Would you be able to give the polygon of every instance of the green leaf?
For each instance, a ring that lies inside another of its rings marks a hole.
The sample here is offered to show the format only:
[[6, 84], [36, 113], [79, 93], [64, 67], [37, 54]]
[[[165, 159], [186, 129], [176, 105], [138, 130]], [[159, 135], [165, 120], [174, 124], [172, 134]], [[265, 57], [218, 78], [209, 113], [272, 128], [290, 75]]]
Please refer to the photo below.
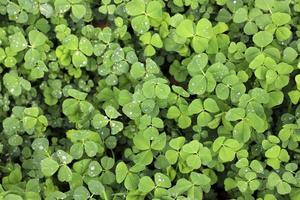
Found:
[[235, 23], [241, 23], [245, 22], [248, 18], [248, 10], [245, 8], [240, 8], [234, 13], [233, 20]]
[[114, 108], [115, 107], [109, 105], [109, 107], [108, 105], [105, 109], [105, 112], [108, 117], [112, 119], [114, 119], [122, 115]]
[[90, 194], [88, 190], [83, 186], [81, 186], [77, 187], [74, 191], [73, 196], [74, 200], [87, 200], [90, 196]]
[[135, 62], [131, 67], [130, 71], [130, 75], [135, 79], [138, 79], [143, 77], [145, 73], [145, 69], [144, 64], [143, 64], [139, 62]]
[[204, 18], [203, 18], [199, 20], [196, 27], [196, 34], [201, 37], [209, 39], [210, 38], [213, 36], [212, 24], [211, 23], [208, 19]]
[[24, 199], [20, 196], [15, 194], [7, 194], [6, 196], [5, 194], [4, 200], [22, 200]]
[[[229, 72], [228, 68], [224, 65], [221, 63], [216, 63], [214, 64], [209, 67], [207, 71], [211, 73], [216, 81], [220, 81], [221, 82]], [[225, 82], [226, 78], [224, 81]]]
[[163, 43], [159, 35], [160, 34], [155, 33], [151, 38], [151, 45], [152, 45], [158, 48], [162, 48], [163, 47]]
[[245, 34], [249, 35], [253, 35], [258, 32], [258, 28], [257, 26], [254, 22], [250, 21], [248, 21], [245, 25], [243, 31], [244, 29]]
[[93, 53], [93, 47], [91, 41], [84, 37], [82, 37], [79, 42], [79, 50], [87, 56], [91, 56]]
[[70, 153], [74, 159], [78, 159], [82, 157], [83, 153], [83, 144], [79, 143], [76, 143], [72, 145], [70, 149]]
[[10, 36], [9, 37], [9, 41], [11, 49], [11, 50], [17, 53], [27, 48], [27, 44], [28, 44], [23, 34], [21, 33], [23, 32], [18, 32]]
[[290, 22], [291, 21], [291, 17], [290, 15], [286, 13], [276, 12], [277, 13], [272, 13], [272, 17], [271, 15], [273, 23], [278, 26], [281, 26]]
[[143, 34], [147, 32], [150, 28], [150, 23], [148, 17], [143, 15], [139, 15], [141, 16], [134, 17], [131, 21], [131, 24], [134, 31], [135, 31], [139, 34]]
[[189, 63], [187, 67], [187, 69], [190, 75], [192, 75], [192, 76], [197, 74], [201, 74], [206, 66], [208, 62], [208, 58], [207, 54], [203, 53], [195, 55]]
[[42, 173], [46, 176], [51, 176], [58, 170], [59, 166], [59, 165], [56, 161], [51, 158], [46, 158], [41, 161], [41, 169]]
[[193, 185], [191, 182], [183, 178], [179, 179], [178, 179], [175, 186], [170, 189], [171, 194], [173, 194], [173, 196], [177, 196], [184, 193], [185, 192], [190, 189]]
[[239, 181], [238, 180], [237, 185], [240, 191], [244, 193], [245, 192], [247, 191], [248, 187], [248, 183], [245, 181]]
[[111, 120], [110, 123], [111, 130], [111, 134], [115, 135], [116, 134], [123, 130], [124, 126], [122, 122], [117, 121], [113, 120]]
[[219, 111], [220, 110], [215, 100], [211, 98], [208, 98], [204, 100], [203, 106], [205, 110], [211, 113], [215, 113]]
[[277, 158], [279, 156], [281, 149], [279, 146], [276, 145], [272, 147], [265, 152], [265, 156], [268, 158]]
[[145, 138], [142, 134], [136, 134], [138, 135], [134, 136], [133, 141], [134, 145], [139, 149], [142, 150], [146, 150], [150, 149], [150, 141]]
[[101, 164], [104, 169], [107, 170], [111, 169], [114, 165], [115, 164], [114, 159], [107, 156], [104, 156], [101, 160]]
[[32, 143], [31, 145], [33, 150], [40, 151], [45, 151], [47, 150], [49, 146], [49, 142], [48, 139], [44, 138], [36, 138]]
[[188, 153], [193, 154], [197, 153], [199, 149], [200, 145], [200, 143], [196, 140], [192, 140], [192, 141], [188, 143], [183, 146], [182, 150]]
[[63, 40], [63, 45], [68, 49], [73, 50], [77, 50], [78, 46], [78, 37], [74, 35], [71, 34], [71, 35], [66, 36]]
[[171, 106], [168, 110], [167, 114], [167, 118], [172, 119], [177, 119], [181, 114], [180, 110], [175, 106]]
[[139, 182], [140, 178], [139, 176], [135, 174], [129, 173], [125, 180], [125, 181], [124, 185], [126, 189], [130, 190], [134, 190], [137, 189]]
[[40, 7], [39, 7], [41, 14], [45, 16], [46, 18], [50, 18], [53, 14], [54, 11], [52, 6], [51, 5], [47, 3], [40, 4]]
[[64, 164], [68, 164], [72, 162], [73, 159], [72, 156], [69, 155], [69, 154], [62, 150], [58, 150], [56, 153], [57, 157], [59, 158], [60, 162]]
[[79, 109], [79, 105], [78, 100], [74, 99], [68, 99], [64, 100], [64, 101], [62, 105], [63, 111], [63, 113], [67, 116], [71, 116], [76, 114], [76, 111], [77, 113]]
[[283, 172], [282, 178], [284, 181], [290, 184], [297, 184], [297, 180], [291, 172], [285, 172], [284, 174]]
[[193, 36], [192, 42], [191, 44], [196, 53], [201, 53], [208, 49], [209, 45], [209, 39], [203, 37], [195, 36], [194, 38]]
[[88, 183], [88, 187], [91, 193], [96, 195], [100, 195], [104, 193], [106, 193], [105, 190], [104, 186], [103, 185], [100, 181], [96, 180], [90, 180]]
[[24, 114], [26, 114], [26, 115], [34, 117], [38, 117], [39, 113], [39, 111], [38, 107], [28, 107], [30, 108], [25, 108], [24, 110]]
[[253, 113], [249, 113], [246, 118], [248, 119], [249, 123], [257, 132], [261, 133], [265, 131], [267, 129], [265, 120], [264, 120], [255, 114]]
[[292, 188], [291, 193], [289, 195], [291, 199], [291, 200], [295, 200], [299, 199], [300, 195], [300, 190], [297, 188]]
[[165, 84], [157, 84], [155, 88], [155, 95], [160, 99], [167, 99], [171, 91], [169, 86]]
[[300, 98], [300, 91], [296, 90], [292, 90], [294, 91], [290, 91], [288, 94], [290, 98], [292, 103], [295, 104], [297, 104], [299, 102]]
[[248, 167], [249, 163], [248, 159], [244, 158], [239, 159], [238, 162], [234, 165], [239, 168]]
[[158, 187], [169, 188], [171, 187], [171, 182], [168, 176], [165, 175], [161, 173], [156, 173], [154, 176], [155, 183]]
[[72, 56], [72, 62], [75, 67], [80, 68], [86, 66], [88, 62], [87, 57], [80, 51], [75, 51], [75, 52]]
[[203, 186], [208, 185], [210, 184], [211, 180], [207, 175], [194, 172], [193, 171], [190, 175], [190, 177], [193, 183], [197, 185]]
[[98, 163], [100, 162], [95, 161], [91, 161], [88, 166], [87, 172], [89, 176], [94, 177], [100, 176], [98, 175], [102, 172], [102, 168], [100, 164]]
[[239, 143], [237, 140], [233, 139], [227, 139], [224, 143], [225, 146], [229, 147], [235, 151], [237, 151], [241, 148], [243, 144]]
[[197, 124], [200, 126], [207, 126], [209, 122], [211, 122], [213, 118], [212, 117], [208, 112], [202, 112], [198, 115], [197, 120]]
[[21, 123], [20, 122], [17, 118], [13, 117], [9, 117], [4, 119], [2, 124], [3, 124], [4, 133], [7, 134], [11, 135], [12, 134], [16, 133], [21, 127]]
[[76, 5], [72, 5], [72, 13], [76, 18], [80, 19], [84, 17], [86, 13], [86, 9], [84, 5], [78, 4], [74, 4]]
[[272, 188], [279, 184], [281, 182], [281, 178], [280, 177], [277, 173], [273, 172], [271, 172], [268, 176], [267, 182], [268, 186]]
[[179, 86], [173, 85], [172, 86], [173, 91], [183, 97], [187, 97], [186, 98], [190, 96], [188, 92], [186, 90]]
[[87, 93], [82, 92], [75, 89], [70, 88], [69, 90], [68, 88], [68, 95], [78, 100], [85, 100], [86, 96], [87, 98]]
[[236, 181], [231, 178], [226, 178], [224, 182], [225, 188], [226, 191], [230, 190], [234, 188], [236, 188], [236, 183], [237, 185]]
[[185, 142], [185, 138], [181, 136], [182, 137], [179, 137], [171, 139], [169, 143], [170, 147], [172, 147], [174, 149], [178, 150], [183, 146]]
[[165, 154], [167, 161], [171, 164], [175, 164], [177, 162], [178, 158], [179, 155], [177, 151], [173, 150], [168, 150], [168, 152], [167, 150]]
[[189, 92], [192, 94], [194, 94], [201, 95], [205, 93], [207, 89], [207, 81], [205, 77], [206, 76], [201, 75], [197, 75], [193, 77], [192, 77], [189, 82], [188, 87]]
[[144, 55], [150, 57], [154, 55], [156, 51], [154, 47], [151, 45], [147, 45], [145, 49], [144, 50]]
[[162, 4], [158, 1], [150, 1], [147, 5], [147, 7], [146, 12], [148, 16], [156, 20], [160, 21], [162, 18]]
[[116, 172], [116, 180], [118, 184], [119, 182], [119, 184], [123, 182], [125, 179], [128, 173], [128, 169], [126, 164], [123, 162], [121, 162], [117, 164], [115, 174]]
[[285, 27], [279, 27], [276, 31], [275, 33], [276, 37], [279, 41], [283, 41], [288, 39], [292, 34], [291, 30], [289, 28]]
[[191, 118], [187, 116], [183, 115], [181, 115], [178, 119], [178, 126], [183, 129], [184, 129], [188, 128], [191, 124]]
[[202, 102], [200, 99], [196, 99], [194, 100], [190, 103], [188, 107], [188, 111], [189, 115], [191, 115], [199, 113], [202, 111], [203, 111], [203, 107]]
[[70, 182], [72, 179], [72, 172], [70, 168], [68, 166], [64, 165], [62, 166], [61, 166], [58, 172], [58, 177], [59, 181], [64, 182]]
[[245, 110], [242, 108], [233, 108], [231, 109], [227, 112], [225, 118], [227, 119], [225, 120], [231, 121], [235, 121], [243, 119], [245, 116]]
[[135, 16], [139, 15], [144, 14], [145, 10], [145, 4], [144, 0], [133, 0], [129, 2], [126, 5], [126, 11], [129, 15], [134, 16]]
[[98, 147], [97, 143], [96, 143], [92, 141], [86, 141], [84, 144], [84, 148], [86, 153], [89, 157], [93, 157], [96, 156], [96, 155], [98, 151]]
[[36, 30], [33, 30], [29, 32], [29, 39], [30, 43], [33, 47], [34, 48], [39, 46], [44, 45], [47, 40], [47, 38], [43, 33]]
[[194, 169], [198, 169], [200, 168], [202, 163], [201, 164], [201, 160], [199, 156], [197, 155], [191, 155], [187, 157], [186, 162], [188, 166]]
[[246, 123], [247, 122], [241, 121], [235, 125], [233, 131], [233, 136], [237, 141], [245, 143], [246, 142], [250, 139], [251, 135], [251, 131], [250, 126]]
[[37, 123], [37, 119], [33, 117], [24, 117], [23, 120], [23, 126], [26, 132], [32, 134], [33, 130]]
[[228, 162], [233, 161], [233, 160], [235, 157], [235, 150], [234, 152], [231, 148], [225, 146], [221, 147], [221, 148], [219, 152], [219, 158], [224, 162]]
[[152, 143], [151, 144], [151, 149], [156, 150], [158, 151], [163, 150], [164, 146], [165, 148], [166, 142], [166, 135], [167, 134], [163, 133], [153, 139]]
[[270, 33], [266, 31], [261, 31], [257, 33], [253, 36], [253, 42], [258, 46], [262, 48], [263, 47], [265, 47], [270, 44], [273, 40], [273, 35]]
[[152, 191], [155, 187], [155, 185], [153, 181], [150, 177], [146, 176], [143, 176], [140, 180], [138, 186], [139, 191], [146, 193], [148, 193]]
[[284, 49], [283, 54], [283, 61], [289, 63], [290, 63], [296, 59], [298, 55], [297, 51], [294, 48], [288, 47]]
[[267, 93], [268, 92], [260, 88], [255, 88], [253, 89], [252, 89], [249, 93], [254, 100], [260, 103], [264, 103], [264, 104], [268, 103], [270, 98], [269, 99], [269, 94]]
[[4, 50], [2, 49], [4, 48], [0, 48], [0, 62], [1, 62], [6, 58], [6, 54]]
[[211, 150], [206, 147], [202, 147], [204, 148], [200, 148], [199, 151], [199, 155], [203, 164], [206, 165], [208, 165], [212, 160]]
[[22, 89], [19, 82], [19, 77], [18, 77], [15, 75], [11, 73], [6, 73], [3, 77], [3, 82], [5, 87], [6, 87], [10, 94], [14, 95], [12, 96], [17, 96], [21, 95]]
[[139, 105], [140, 104], [131, 102], [127, 104], [122, 108], [123, 113], [131, 119], [135, 119], [141, 116], [141, 110]]
[[134, 161], [136, 164], [145, 166], [151, 164], [153, 160], [153, 154], [151, 150], [146, 150], [142, 152], [137, 155], [134, 159]]
[[67, 0], [55, 0], [54, 4], [55, 8], [56, 11], [60, 13], [63, 13], [69, 10], [71, 5], [70, 4]]
[[274, 4], [274, 0], [255, 0], [255, 7], [260, 8], [260, 9], [268, 11], [272, 9], [270, 8], [272, 8]]
[[281, 181], [276, 187], [278, 193], [281, 195], [289, 194], [290, 193], [292, 188], [291, 187], [288, 183]]
[[122, 61], [124, 58], [125, 57], [124, 52], [122, 48], [119, 47], [115, 49], [111, 57], [111, 59], [112, 59], [114, 63]]
[[194, 34], [194, 25], [192, 21], [188, 19], [184, 19], [184, 20], [180, 22], [180, 23], [176, 28], [176, 33], [180, 36], [185, 38], [192, 37]]
[[264, 169], [262, 165], [259, 161], [255, 160], [253, 160], [250, 164], [251, 169], [252, 169], [256, 172], [258, 173], [262, 173]]
[[99, 143], [101, 141], [99, 133], [93, 131], [87, 130], [76, 130], [72, 129], [68, 131], [67, 132], [67, 138], [71, 140], [73, 143], [78, 142], [82, 142], [82, 140], [90, 140], [95, 141]]

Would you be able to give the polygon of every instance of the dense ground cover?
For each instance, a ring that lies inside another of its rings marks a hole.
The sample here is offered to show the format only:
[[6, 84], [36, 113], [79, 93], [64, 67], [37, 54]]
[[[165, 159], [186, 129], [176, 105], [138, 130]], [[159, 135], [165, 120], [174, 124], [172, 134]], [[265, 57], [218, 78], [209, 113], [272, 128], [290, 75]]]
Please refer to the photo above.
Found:
[[300, 199], [299, 143], [300, 139], [300, 69], [299, 58], [300, 0], [98, 0], [0, 0], [0, 172], [1, 178], [0, 197], [5, 200], [71, 199], [138, 200], [191, 200], [212, 199], [263, 200]]

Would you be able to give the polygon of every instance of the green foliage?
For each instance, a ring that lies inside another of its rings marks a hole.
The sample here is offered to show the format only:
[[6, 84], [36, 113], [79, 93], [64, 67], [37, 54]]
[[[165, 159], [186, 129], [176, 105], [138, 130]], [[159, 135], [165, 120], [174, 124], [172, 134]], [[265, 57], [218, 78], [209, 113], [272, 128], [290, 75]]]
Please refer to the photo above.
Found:
[[299, 144], [300, 140], [300, 39], [300, 0], [111, 0], [94, 1], [82, 0], [0, 0], [0, 149], [1, 165], [0, 199], [9, 200], [71, 199], [80, 200], [174, 200], [230, 199], [243, 200], [300, 200]]

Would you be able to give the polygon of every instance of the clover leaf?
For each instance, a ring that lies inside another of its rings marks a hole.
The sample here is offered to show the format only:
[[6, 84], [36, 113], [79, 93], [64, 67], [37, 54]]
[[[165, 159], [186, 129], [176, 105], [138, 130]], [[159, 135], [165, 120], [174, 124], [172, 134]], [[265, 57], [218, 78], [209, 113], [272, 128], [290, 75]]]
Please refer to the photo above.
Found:
[[176, 29], [176, 32], [179, 36], [189, 38], [187, 37], [192, 37], [194, 34], [194, 25], [192, 21], [188, 19], [183, 20], [181, 23], [180, 23]]
[[253, 41], [257, 46], [261, 47], [265, 47], [270, 44], [273, 40], [273, 35], [270, 33], [266, 31], [261, 31], [253, 35]]
[[143, 192], [145, 193], [149, 193], [151, 191], [155, 188], [155, 185], [153, 181], [150, 177], [146, 176], [145, 176], [141, 178], [139, 182], [138, 189]]
[[59, 165], [54, 159], [50, 158], [46, 158], [41, 161], [41, 169], [42, 173], [46, 176], [51, 176], [58, 170], [59, 166]]
[[29, 41], [33, 48], [38, 47], [44, 44], [45, 44], [45, 43], [47, 40], [47, 38], [43, 33], [36, 30], [31, 30], [33, 31], [30, 31], [28, 35], [29, 37]]
[[24, 36], [21, 32], [17, 32], [10, 36], [9, 37], [10, 44], [11, 50], [17, 53], [27, 48], [28, 43], [27, 42]]
[[128, 2], [126, 5], [126, 11], [127, 11], [129, 15], [136, 16], [144, 13], [145, 11], [145, 4], [144, 0], [135, 0]]
[[72, 13], [75, 17], [79, 19], [83, 18], [86, 13], [86, 9], [84, 5], [78, 4], [74, 4], [76, 5], [72, 5]]
[[86, 66], [88, 61], [86, 56], [80, 51], [75, 51], [75, 52], [72, 56], [72, 62], [74, 65], [74, 66], [78, 68]]

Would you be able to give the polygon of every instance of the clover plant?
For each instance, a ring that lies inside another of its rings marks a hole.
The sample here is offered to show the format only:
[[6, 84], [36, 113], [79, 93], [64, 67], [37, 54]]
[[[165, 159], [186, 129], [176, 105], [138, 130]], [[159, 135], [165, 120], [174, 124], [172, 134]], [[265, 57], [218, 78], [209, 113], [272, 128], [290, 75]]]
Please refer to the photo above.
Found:
[[207, 199], [268, 200], [300, 200], [300, 56], [300, 0], [61, 0], [0, 0], [0, 172], [1, 176], [0, 199], [7, 200], [71, 199], [78, 200], [203, 200]]

